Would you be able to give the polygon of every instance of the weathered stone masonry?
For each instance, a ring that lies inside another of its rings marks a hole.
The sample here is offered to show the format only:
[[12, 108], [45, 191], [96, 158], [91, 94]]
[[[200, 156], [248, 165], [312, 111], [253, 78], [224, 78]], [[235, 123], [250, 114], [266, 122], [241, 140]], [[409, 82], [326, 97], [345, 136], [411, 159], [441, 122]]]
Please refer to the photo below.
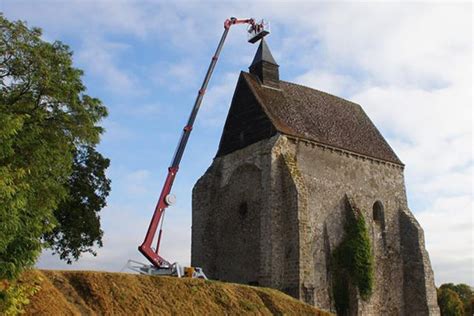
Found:
[[194, 186], [193, 197], [192, 264], [203, 267], [207, 275], [214, 279], [273, 287], [321, 308], [335, 311], [331, 290], [330, 258], [332, 252], [344, 237], [344, 213], [348, 196], [361, 209], [369, 229], [375, 262], [375, 289], [369, 301], [359, 299], [356, 292], [352, 293], [350, 313], [356, 315], [439, 315], [433, 277], [428, 255], [424, 247], [423, 232], [407, 206], [402, 164], [359, 106], [312, 89], [280, 81], [276, 64], [266, 44], [262, 43], [252, 65], [250, 74], [242, 73], [235, 92], [217, 155], [210, 167]]

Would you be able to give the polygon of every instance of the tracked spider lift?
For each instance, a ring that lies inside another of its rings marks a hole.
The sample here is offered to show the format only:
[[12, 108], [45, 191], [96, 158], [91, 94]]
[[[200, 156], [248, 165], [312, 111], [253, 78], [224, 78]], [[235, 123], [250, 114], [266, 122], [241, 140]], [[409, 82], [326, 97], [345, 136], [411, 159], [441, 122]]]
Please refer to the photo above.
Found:
[[[151, 265], [144, 264], [130, 259], [127, 265], [130, 269], [143, 274], [156, 275], [169, 275], [181, 277], [207, 278], [201, 268], [195, 267], [182, 267], [177, 263], [171, 263], [159, 255], [159, 250], [162, 234], [163, 216], [167, 207], [173, 205], [176, 200], [175, 196], [170, 193], [174, 180], [179, 169], [179, 165], [181, 160], [207, 87], [215, 67], [225, 41], [231, 26], [238, 24], [248, 24], [248, 42], [255, 43], [265, 36], [269, 34], [269, 24], [263, 20], [257, 22], [253, 19], [239, 19], [232, 17], [224, 21], [224, 30], [214, 55], [213, 56], [201, 87], [199, 91], [187, 123], [184, 127], [181, 137], [175, 152], [156, 207], [143, 243], [138, 248], [141, 253], [148, 259]], [[157, 238], [156, 248], [151, 248], [159, 225], [160, 227]]]

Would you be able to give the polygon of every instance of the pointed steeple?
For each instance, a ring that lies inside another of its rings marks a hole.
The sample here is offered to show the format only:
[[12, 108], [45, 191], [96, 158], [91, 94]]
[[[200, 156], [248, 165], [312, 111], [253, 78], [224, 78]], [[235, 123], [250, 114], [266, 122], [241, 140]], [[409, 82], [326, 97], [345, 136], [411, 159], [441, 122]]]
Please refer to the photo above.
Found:
[[252, 63], [250, 67], [262, 61], [265, 61], [275, 65], [278, 65], [271, 53], [267, 43], [266, 43], [265, 39], [262, 39], [255, 55]]
[[249, 68], [250, 73], [256, 75], [260, 80], [263, 85], [270, 86], [275, 88], [279, 88], [279, 66], [274, 59], [266, 42], [264, 39], [262, 39], [259, 46], [252, 63]]

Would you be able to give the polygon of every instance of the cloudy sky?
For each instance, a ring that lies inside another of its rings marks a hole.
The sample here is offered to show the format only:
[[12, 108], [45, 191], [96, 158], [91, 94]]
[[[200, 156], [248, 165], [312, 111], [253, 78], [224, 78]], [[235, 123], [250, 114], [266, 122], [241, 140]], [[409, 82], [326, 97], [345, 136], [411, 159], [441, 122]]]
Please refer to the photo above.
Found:
[[[279, 65], [282, 78], [338, 95], [361, 104], [406, 165], [405, 173], [409, 204], [425, 231], [426, 242], [438, 285], [448, 281], [474, 284], [473, 261], [473, 239], [472, 70], [472, 5], [468, 2], [445, 3], [323, 2], [251, 2], [162, 1], [44, 1], [0, 0], [0, 9], [8, 19], [21, 19], [44, 30], [44, 40], [61, 40], [72, 47], [75, 65], [85, 71], [84, 79], [90, 95], [101, 98], [109, 108], [110, 115], [103, 123], [107, 130], [99, 149], [112, 160], [108, 174], [112, 181], [112, 190], [107, 207], [102, 213], [104, 244], [96, 257], [86, 255], [78, 263], [68, 266], [45, 252], [37, 265], [42, 268], [63, 268], [120, 271], [128, 259], [144, 260], [136, 249], [142, 241], [179, 135], [221, 33], [224, 19], [229, 16], [266, 18], [270, 20], [272, 33], [267, 40]], [[191, 192], [193, 184], [212, 162], [239, 72], [249, 66], [256, 48], [246, 42], [245, 27], [236, 25], [231, 32], [212, 80], [175, 184], [178, 204], [167, 212], [163, 244], [163, 257], [186, 264], [190, 262]]]

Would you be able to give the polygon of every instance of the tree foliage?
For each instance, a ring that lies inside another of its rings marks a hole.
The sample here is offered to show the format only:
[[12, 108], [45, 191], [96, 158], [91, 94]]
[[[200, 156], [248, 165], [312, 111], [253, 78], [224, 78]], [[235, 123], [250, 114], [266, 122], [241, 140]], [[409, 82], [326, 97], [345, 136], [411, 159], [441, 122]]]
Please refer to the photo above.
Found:
[[111, 188], [104, 172], [110, 163], [95, 150], [103, 130], [97, 123], [108, 114], [102, 102], [85, 94], [85, 87], [81, 81], [82, 71], [72, 66], [72, 53], [68, 46], [58, 41], [51, 43], [42, 40], [40, 29], [28, 28], [24, 22], [10, 22], [0, 14], [0, 231], [0, 279], [13, 279], [26, 267], [34, 264], [43, 246], [50, 246], [64, 259], [77, 259], [81, 252], [89, 251], [94, 244], [101, 245], [102, 234], [98, 213], [105, 204], [105, 198]]
[[100, 218], [98, 213], [106, 204], [105, 200], [110, 190], [110, 182], [105, 175], [105, 169], [109, 166], [109, 161], [105, 159], [91, 146], [79, 147], [75, 154], [73, 165], [73, 172], [68, 181], [69, 194], [66, 199], [62, 201], [54, 213], [56, 218], [60, 224], [54, 228], [52, 232], [46, 235], [46, 239], [49, 241], [54, 252], [59, 254], [60, 258], [66, 260], [69, 264], [73, 260], [77, 260], [82, 253], [87, 252], [94, 254], [93, 247], [95, 243], [102, 247], [102, 239], [103, 232], [100, 227]]
[[[437, 290], [438, 298], [438, 302], [442, 315], [459, 315], [472, 316], [474, 311], [474, 293], [471, 289], [471, 287], [466, 284], [459, 284], [447, 283], [440, 286], [441, 287]], [[461, 305], [458, 305], [460, 301]]]
[[440, 310], [442, 316], [460, 316], [464, 315], [463, 304], [456, 292], [448, 288], [444, 288], [442, 289], [438, 289], [437, 294], [438, 299], [438, 303]]

